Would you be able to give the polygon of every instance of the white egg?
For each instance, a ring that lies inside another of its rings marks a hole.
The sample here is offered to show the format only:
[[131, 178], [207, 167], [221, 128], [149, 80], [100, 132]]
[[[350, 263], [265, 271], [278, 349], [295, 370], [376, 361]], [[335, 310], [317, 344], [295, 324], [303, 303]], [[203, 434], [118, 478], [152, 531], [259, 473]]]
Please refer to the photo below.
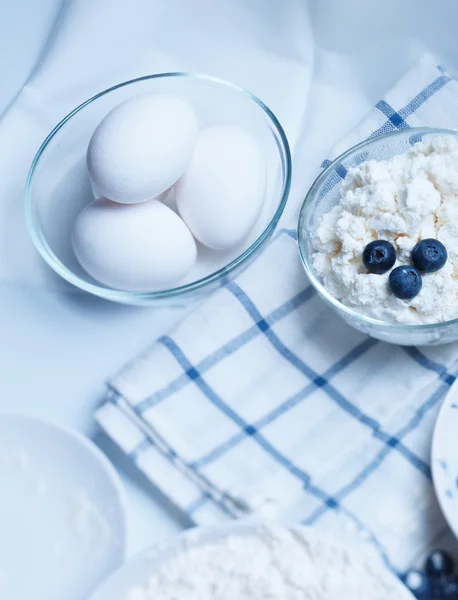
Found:
[[119, 203], [138, 203], [157, 197], [173, 185], [182, 175], [188, 164], [195, 146], [198, 130], [197, 117], [191, 105], [176, 97], [160, 94], [145, 94], [129, 99], [112, 110], [102, 121], [96, 129], [90, 141], [87, 152], [87, 164], [90, 178], [96, 196], [103, 196]]
[[129, 291], [146, 292], [173, 287], [189, 272], [195, 263], [197, 253], [195, 241], [186, 225], [177, 214], [157, 200], [143, 203], [130, 205], [115, 203], [105, 198], [99, 198], [85, 207], [78, 216], [74, 224], [72, 242], [75, 254], [82, 267], [96, 280], [110, 287]]
[[191, 161], [183, 176], [174, 187], [177, 206], [180, 214], [196, 238], [207, 247], [217, 250], [226, 250], [236, 245], [247, 235], [259, 216], [265, 196], [266, 180], [266, 166], [261, 150], [253, 137], [239, 127], [227, 126], [212, 127], [202, 131], [199, 135]]

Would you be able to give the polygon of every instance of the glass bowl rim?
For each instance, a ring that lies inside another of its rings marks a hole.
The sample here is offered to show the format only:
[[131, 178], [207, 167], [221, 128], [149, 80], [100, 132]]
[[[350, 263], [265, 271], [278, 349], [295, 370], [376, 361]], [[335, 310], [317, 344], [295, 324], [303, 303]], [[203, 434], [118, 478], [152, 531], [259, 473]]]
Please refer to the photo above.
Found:
[[[71, 110], [48, 134], [35, 154], [28, 172], [25, 187], [25, 215], [28, 232], [37, 250], [48, 265], [65, 280], [84, 291], [102, 298], [123, 303], [130, 303], [134, 300], [143, 301], [173, 298], [189, 292], [200, 290], [212, 282], [220, 280], [246, 261], [259, 248], [275, 229], [284, 211], [289, 195], [291, 186], [292, 166], [291, 151], [285, 131], [273, 111], [259, 98], [248, 90], [221, 78], [199, 73], [177, 71], [146, 75], [118, 83], [92, 96]], [[253, 243], [238, 256], [219, 269], [199, 279], [177, 287], [150, 292], [133, 292], [113, 289], [85, 281], [66, 267], [54, 253], [40, 228], [35, 226], [33, 212], [32, 189], [34, 175], [39, 162], [52, 139], [69, 120], [87, 106], [101, 97], [126, 86], [149, 80], [166, 78], [188, 78], [223, 86], [245, 96], [256, 104], [265, 114], [271, 122], [281, 141], [281, 162], [284, 162], [285, 178], [280, 201], [273, 216], [263, 231]]]
[[452, 135], [458, 137], [458, 129], [429, 127], [411, 127], [371, 137], [351, 147], [334, 159], [318, 176], [312, 184], [306, 195], [301, 207], [299, 217], [297, 229], [298, 242], [300, 258], [308, 278], [318, 293], [335, 308], [351, 317], [369, 325], [398, 332], [427, 331], [434, 329], [439, 329], [453, 325], [458, 325], [458, 318], [438, 323], [424, 324], [406, 324], [382, 321], [359, 313], [348, 307], [329, 293], [314, 272], [313, 268], [306, 256], [304, 236], [302, 232], [304, 229], [303, 224], [308, 213], [313, 199], [319, 188], [333, 172], [336, 166], [356, 152], [381, 140], [399, 137], [408, 133], [412, 135], [420, 134]]

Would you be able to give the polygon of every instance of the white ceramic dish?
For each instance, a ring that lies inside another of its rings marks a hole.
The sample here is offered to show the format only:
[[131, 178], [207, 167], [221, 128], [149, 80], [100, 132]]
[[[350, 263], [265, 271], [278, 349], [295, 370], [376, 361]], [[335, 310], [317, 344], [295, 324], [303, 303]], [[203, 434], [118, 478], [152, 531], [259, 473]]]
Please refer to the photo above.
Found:
[[0, 415], [0, 598], [11, 600], [80, 600], [86, 596], [123, 562], [125, 541], [124, 497], [122, 488], [116, 472], [104, 455], [88, 440], [79, 434], [37, 419], [8, 415]]
[[433, 434], [432, 451], [432, 471], [434, 486], [438, 500], [444, 515], [455, 536], [458, 537], [458, 381], [454, 382], [444, 401], [438, 416]]
[[[150, 549], [131, 560], [113, 575], [91, 596], [88, 600], [126, 600], [128, 592], [136, 587], [145, 585], [155, 570], [163, 563], [184, 549], [217, 541], [230, 535], [247, 536], [256, 534], [263, 525], [258, 522], [240, 522], [202, 529], [193, 529], [186, 532], [166, 543]], [[405, 587], [376, 557], [370, 567], [380, 572], [380, 576], [398, 592], [399, 597], [408, 600], [415, 600], [411, 593]], [[308, 540], [316, 540], [325, 543], [329, 538], [313, 528], [303, 528], [307, 533]]]

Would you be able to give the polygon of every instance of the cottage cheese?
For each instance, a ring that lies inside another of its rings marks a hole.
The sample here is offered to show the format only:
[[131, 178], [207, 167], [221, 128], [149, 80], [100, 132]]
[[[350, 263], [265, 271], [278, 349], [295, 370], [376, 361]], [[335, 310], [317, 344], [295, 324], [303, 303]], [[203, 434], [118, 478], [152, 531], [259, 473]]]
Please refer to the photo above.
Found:
[[[340, 190], [341, 202], [322, 217], [313, 238], [315, 253], [313, 259], [315, 272], [321, 277], [326, 289], [335, 297], [359, 313], [384, 321], [411, 324], [424, 324], [442, 322], [458, 317], [458, 139], [450, 134], [432, 137], [416, 144], [408, 152], [383, 161], [367, 161], [349, 170]], [[410, 253], [416, 243], [425, 238], [437, 238], [444, 244], [448, 253], [447, 263], [440, 271], [423, 275], [423, 288], [413, 300], [400, 300], [391, 293], [388, 286], [389, 273], [382, 275], [368, 273], [362, 263], [362, 253], [365, 246], [376, 238], [390, 241], [397, 250], [398, 259], [395, 265], [410, 264]]]

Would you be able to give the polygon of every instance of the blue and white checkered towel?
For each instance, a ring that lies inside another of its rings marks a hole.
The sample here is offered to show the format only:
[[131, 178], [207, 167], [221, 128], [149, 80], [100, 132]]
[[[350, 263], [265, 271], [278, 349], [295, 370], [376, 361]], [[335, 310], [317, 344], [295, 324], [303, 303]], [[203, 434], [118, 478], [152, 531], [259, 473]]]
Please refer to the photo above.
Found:
[[[199, 525], [258, 512], [282, 520], [307, 523], [335, 530], [359, 530], [376, 543], [386, 560], [399, 571], [419, 561], [430, 546], [447, 546], [451, 537], [434, 498], [429, 461], [431, 433], [440, 403], [458, 374], [457, 345], [426, 349], [387, 346], [350, 329], [321, 302], [306, 279], [298, 257], [294, 232], [283, 229], [259, 258], [246, 272], [202, 303], [171, 333], [162, 337], [109, 381], [110, 395], [96, 415], [102, 427], [177, 507]], [[376, 106], [359, 126], [336, 145], [330, 159], [366, 137], [412, 126], [458, 127], [458, 85], [427, 55]]]

